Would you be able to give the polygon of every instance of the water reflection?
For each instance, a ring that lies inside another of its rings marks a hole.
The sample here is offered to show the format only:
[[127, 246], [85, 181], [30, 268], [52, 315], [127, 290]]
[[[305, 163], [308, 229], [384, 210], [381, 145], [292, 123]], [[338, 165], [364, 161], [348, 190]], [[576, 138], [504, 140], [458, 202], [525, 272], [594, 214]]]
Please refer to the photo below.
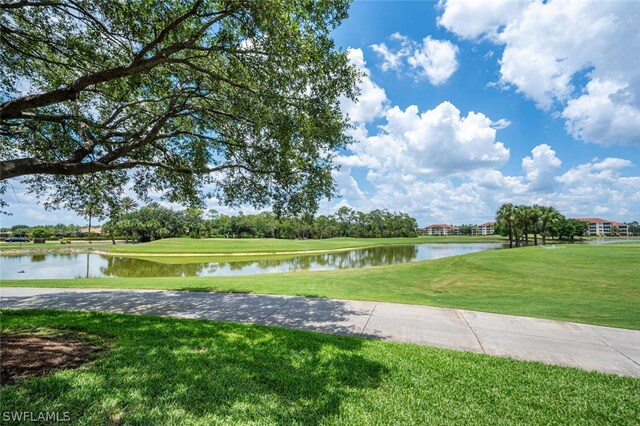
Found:
[[305, 270], [322, 270], [356, 268], [365, 268], [374, 266], [389, 265], [421, 260], [432, 259], [486, 250], [502, 248], [503, 244], [478, 243], [470, 244], [428, 244], [403, 246], [367, 248], [343, 252], [292, 256], [284, 258], [222, 259], [213, 257], [200, 262], [176, 263], [177, 258], [170, 259], [173, 263], [163, 263], [161, 259], [155, 261], [124, 257], [118, 257], [95, 254], [49, 254], [6, 256], [0, 256], [0, 279], [38, 279], [100, 277], [179, 277], [247, 275]]
[[626, 238], [596, 238], [598, 239], [584, 241], [586, 244], [595, 245], [618, 243], [633, 243], [640, 242], [640, 239]]

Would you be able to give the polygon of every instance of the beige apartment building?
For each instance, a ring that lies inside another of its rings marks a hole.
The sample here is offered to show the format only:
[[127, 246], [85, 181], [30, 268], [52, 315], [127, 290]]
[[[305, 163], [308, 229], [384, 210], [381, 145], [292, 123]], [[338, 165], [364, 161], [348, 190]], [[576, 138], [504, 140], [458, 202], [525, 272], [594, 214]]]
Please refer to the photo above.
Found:
[[495, 232], [495, 226], [496, 222], [487, 222], [473, 227], [471, 231], [472, 235], [493, 235]]
[[628, 225], [624, 223], [598, 218], [578, 218], [577, 220], [587, 223], [588, 227], [585, 232], [585, 236], [610, 236], [615, 235], [614, 228], [618, 229], [617, 235], [622, 236], [629, 236]]
[[448, 224], [434, 224], [420, 229], [421, 235], [438, 236], [455, 235], [459, 235], [459, 228], [456, 226]]

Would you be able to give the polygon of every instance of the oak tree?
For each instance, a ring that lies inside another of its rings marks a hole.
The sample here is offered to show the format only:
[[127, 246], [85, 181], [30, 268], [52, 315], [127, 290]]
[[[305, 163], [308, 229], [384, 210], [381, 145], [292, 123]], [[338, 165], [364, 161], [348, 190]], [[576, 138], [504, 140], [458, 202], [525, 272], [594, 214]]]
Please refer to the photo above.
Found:
[[211, 195], [230, 205], [274, 206], [277, 212], [315, 211], [319, 199], [335, 191], [331, 174], [334, 152], [351, 141], [344, 133], [348, 125], [339, 108], [340, 97], [355, 98], [357, 74], [344, 53], [335, 47], [330, 33], [347, 16], [348, 0], [134, 0], [123, 2], [108, 0], [11, 0], [0, 3], [0, 156], [0, 184], [5, 190], [8, 178], [23, 178], [30, 190], [50, 201], [48, 207], [75, 207], [70, 200], [93, 184], [106, 190], [92, 191], [91, 200], [120, 196], [129, 184], [143, 200], [151, 192], [171, 201], [196, 204]]

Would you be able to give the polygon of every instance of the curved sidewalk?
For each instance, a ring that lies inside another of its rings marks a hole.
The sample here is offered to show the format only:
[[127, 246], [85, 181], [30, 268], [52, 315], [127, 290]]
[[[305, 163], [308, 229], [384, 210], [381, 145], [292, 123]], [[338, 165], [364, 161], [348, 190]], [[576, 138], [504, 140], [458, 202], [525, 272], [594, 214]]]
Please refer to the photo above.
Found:
[[640, 378], [640, 331], [463, 310], [390, 303], [247, 294], [234, 294], [152, 290], [121, 290], [2, 287], [0, 291], [0, 307], [18, 309], [44, 308], [112, 312], [251, 323], [398, 341], [542, 362]]

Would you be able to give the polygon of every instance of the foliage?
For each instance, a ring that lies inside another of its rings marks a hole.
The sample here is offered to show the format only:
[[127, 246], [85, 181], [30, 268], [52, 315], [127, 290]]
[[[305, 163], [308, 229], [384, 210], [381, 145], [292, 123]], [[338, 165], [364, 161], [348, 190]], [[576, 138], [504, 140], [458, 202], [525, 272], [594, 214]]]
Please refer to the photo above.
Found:
[[478, 225], [470, 224], [463, 224], [459, 226], [459, 235], [472, 235], [473, 233], [473, 229]]
[[50, 237], [51, 234], [44, 228], [40, 227], [32, 230], [31, 229], [31, 233], [30, 233], [33, 238], [46, 238]]
[[357, 73], [344, 52], [337, 50], [329, 34], [347, 17], [348, 0], [254, 1], [233, 0], [149, 1], [80, 0], [71, 2], [51, 1], [17, 1], [0, 3], [0, 66], [3, 71], [0, 83], [0, 180], [24, 176], [30, 190], [47, 199], [45, 206], [52, 208], [66, 207], [77, 211], [88, 202], [101, 206], [105, 212], [116, 209], [128, 182], [143, 200], [151, 190], [171, 201], [195, 205], [212, 194], [227, 204], [272, 205], [277, 212], [316, 212], [318, 199], [334, 194], [332, 175], [334, 152], [348, 143], [347, 120], [340, 112], [339, 101], [342, 97], [355, 98]]
[[[510, 248], [514, 246], [529, 245], [529, 236], [532, 232], [534, 236], [534, 245], [538, 245], [538, 234], [542, 234], [542, 243], [545, 244], [548, 228], [553, 227], [554, 231], [562, 223], [566, 222], [564, 216], [553, 207], [536, 205], [531, 206], [523, 205], [514, 205], [510, 203], [506, 203], [501, 206], [496, 214], [496, 224], [494, 228], [494, 232], [501, 235], [509, 237]], [[583, 234], [576, 234], [571, 237], [580, 235]]]
[[638, 380], [543, 364], [428, 347], [254, 325], [133, 315], [44, 311], [4, 311], [1, 325], [4, 332], [31, 330], [67, 335], [78, 333], [93, 344], [108, 346], [98, 360], [79, 369], [68, 370], [3, 387], [3, 411], [8, 412], [46, 412], [65, 409], [75, 424], [199, 425], [259, 425], [431, 424], [526, 425], [635, 424], [640, 406]]
[[374, 210], [368, 213], [360, 212], [342, 206], [335, 215], [284, 217], [277, 217], [274, 213], [264, 212], [253, 215], [246, 215], [241, 212], [234, 216], [222, 214], [212, 211], [207, 214], [201, 209], [192, 207], [182, 211], [176, 211], [160, 206], [156, 202], [129, 213], [120, 215], [117, 220], [106, 222], [109, 228], [114, 227], [116, 234], [148, 240], [160, 238], [188, 236], [192, 238], [211, 237], [244, 238], [320, 239], [339, 237], [372, 238], [413, 237], [418, 236], [416, 220], [407, 214], [391, 212], [384, 210]]
[[566, 239], [573, 240], [577, 237], [585, 236], [584, 235], [588, 227], [588, 223], [574, 219], [564, 219], [557, 222], [557, 223], [550, 227], [550, 234], [560, 239]]
[[28, 226], [19, 224], [20, 225], [15, 225], [10, 228], [11, 232], [13, 236], [26, 237], [29, 233], [30, 230]]

